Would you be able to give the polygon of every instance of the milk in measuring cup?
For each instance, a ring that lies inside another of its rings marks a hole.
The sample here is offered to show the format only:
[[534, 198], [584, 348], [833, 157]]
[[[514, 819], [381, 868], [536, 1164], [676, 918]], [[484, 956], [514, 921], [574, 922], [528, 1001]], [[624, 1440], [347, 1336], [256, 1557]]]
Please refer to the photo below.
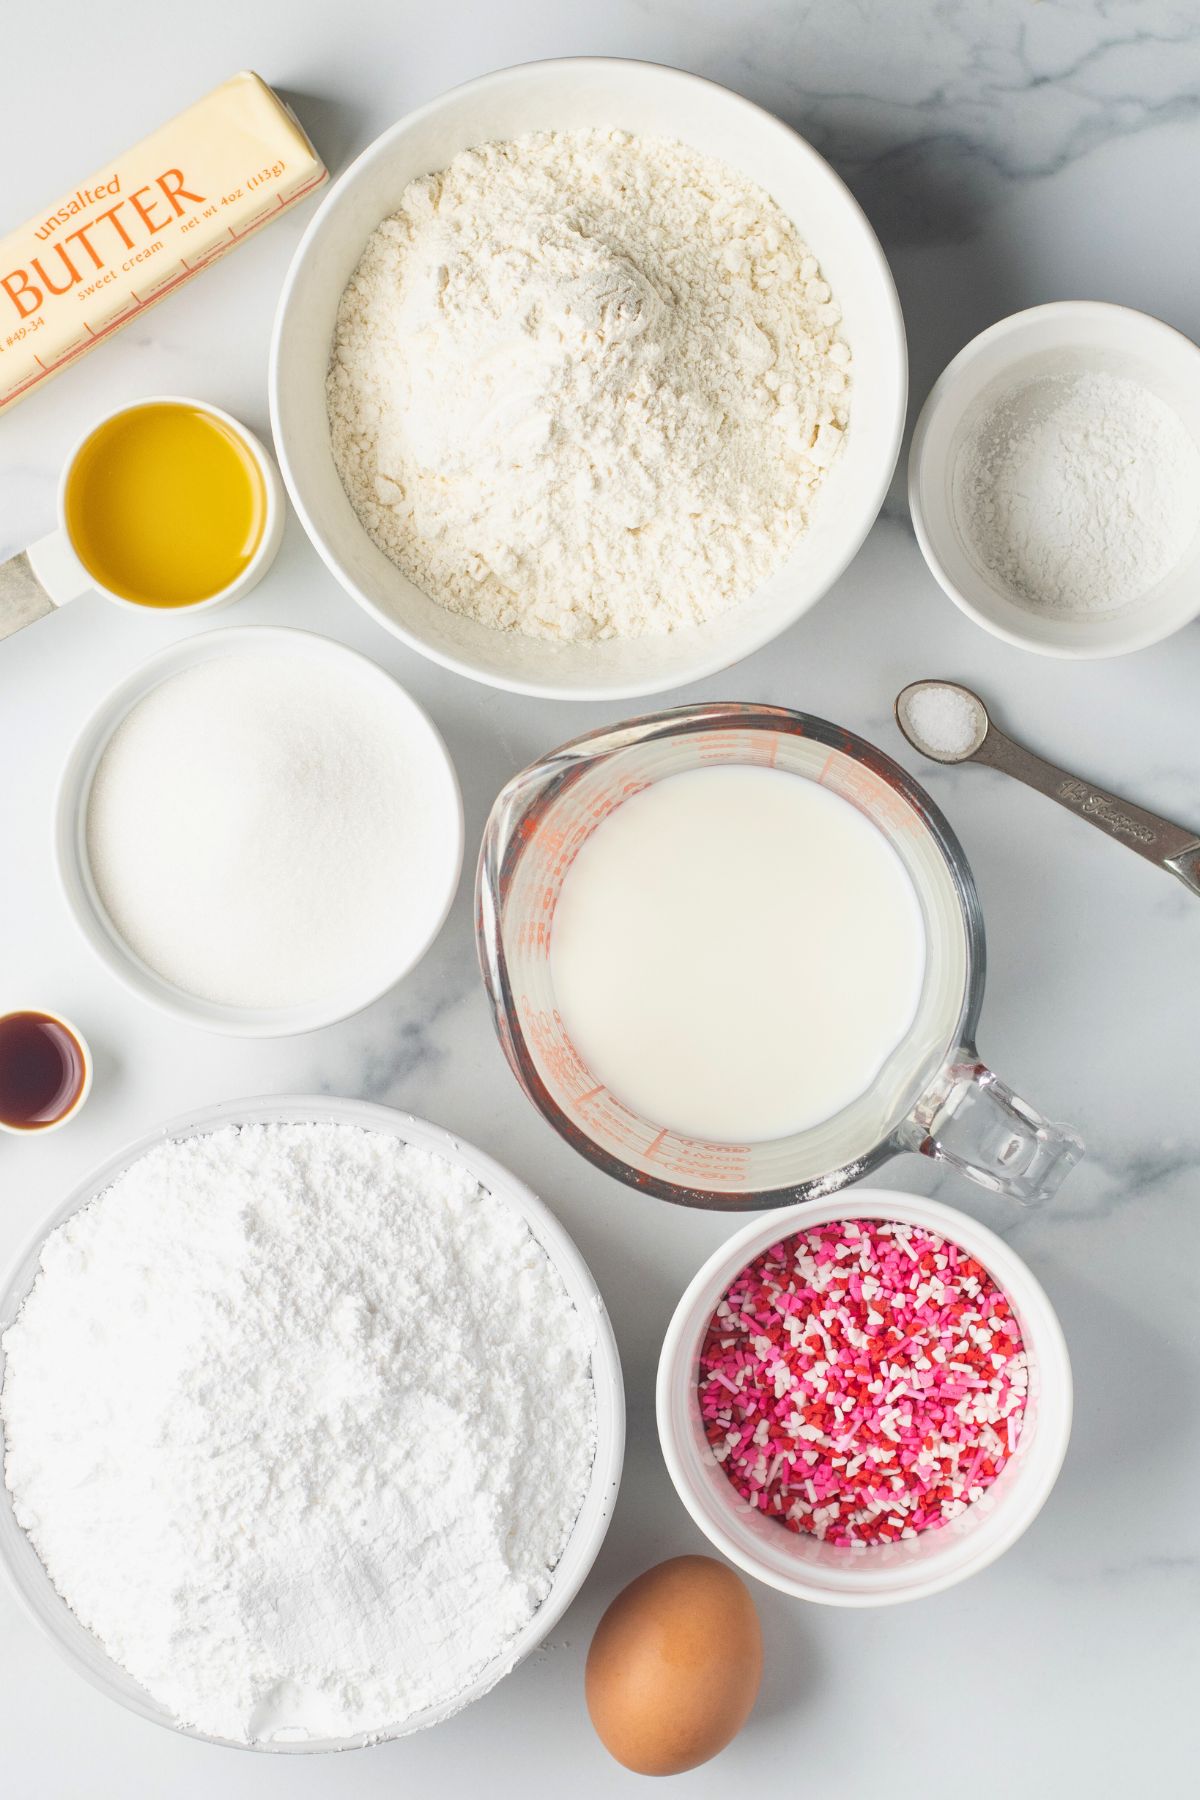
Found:
[[768, 768], [723, 764], [666, 777], [626, 800], [587, 838], [565, 878], [554, 914], [550, 950], [555, 1002], [569, 1037], [598, 1082], [648, 1120], [711, 1142], [753, 1142], [787, 1136], [829, 1118], [864, 1092], [914, 1021], [923, 978], [926, 942], [918, 898], [904, 866], [881, 832], [850, 803], [809, 779]]

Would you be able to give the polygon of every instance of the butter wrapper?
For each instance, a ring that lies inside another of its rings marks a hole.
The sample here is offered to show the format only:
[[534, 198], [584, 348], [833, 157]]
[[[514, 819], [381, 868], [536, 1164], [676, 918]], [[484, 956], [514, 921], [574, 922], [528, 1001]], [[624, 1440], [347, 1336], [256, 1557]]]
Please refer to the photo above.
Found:
[[128, 152], [118, 156], [28, 224], [0, 240], [0, 412], [300, 200], [326, 180], [327, 171], [289, 110], [255, 73], [238, 74]]

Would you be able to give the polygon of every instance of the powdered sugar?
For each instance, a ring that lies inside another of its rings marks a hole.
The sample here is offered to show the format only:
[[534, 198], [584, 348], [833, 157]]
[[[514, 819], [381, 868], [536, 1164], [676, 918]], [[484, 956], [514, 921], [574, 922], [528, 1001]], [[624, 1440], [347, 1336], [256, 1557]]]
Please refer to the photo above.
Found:
[[110, 1653], [181, 1722], [236, 1741], [381, 1732], [402, 1727], [422, 1708], [451, 1700], [508, 1648], [544, 1599], [586, 1492], [596, 1435], [589, 1330], [524, 1221], [458, 1167], [385, 1134], [328, 1124], [232, 1126], [154, 1148], [48, 1239], [35, 1285], [3, 1341], [8, 1369], [0, 1401], [8, 1442], [6, 1476], [17, 1514], [60, 1592]]
[[1200, 450], [1173, 407], [1138, 381], [1103, 369], [1085, 369], [1074, 375], [1050, 375], [1031, 380], [983, 410], [966, 439], [956, 467], [954, 502], [959, 525], [981, 567], [1028, 607], [1060, 614], [1101, 614], [1137, 603], [1176, 566], [1194, 538], [1200, 518]]
[[779, 566], [799, 535], [847, 424], [849, 348], [837, 332], [841, 310], [793, 226], [769, 197], [723, 165], [678, 143], [601, 130], [537, 135], [475, 148], [406, 190], [397, 213], [374, 232], [339, 309], [328, 391], [334, 457], [365, 529], [401, 569], [443, 605], [491, 626], [549, 638], [583, 639], [656, 633], [708, 620], [753, 591]]

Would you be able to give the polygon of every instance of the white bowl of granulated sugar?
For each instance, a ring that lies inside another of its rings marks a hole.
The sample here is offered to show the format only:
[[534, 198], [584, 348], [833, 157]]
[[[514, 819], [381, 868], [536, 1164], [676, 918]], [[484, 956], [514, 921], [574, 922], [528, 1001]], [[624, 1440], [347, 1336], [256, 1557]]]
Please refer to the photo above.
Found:
[[1022, 648], [1062, 658], [1099, 658], [1139, 650], [1171, 635], [1200, 615], [1200, 349], [1177, 331], [1148, 315], [1103, 302], [1058, 302], [1011, 315], [989, 328], [960, 351], [936, 382], [917, 421], [909, 459], [909, 502], [918, 541], [932, 573], [955, 605], [991, 633]]
[[337, 641], [295, 629], [243, 625], [199, 634], [156, 652], [115, 687], [86, 722], [66, 762], [57, 801], [56, 850], [61, 885], [71, 911], [94, 951], [129, 989], [172, 1016], [215, 1032], [244, 1037], [288, 1036], [318, 1029], [367, 1007], [413, 969], [441, 930], [458, 886], [463, 852], [463, 812], [457, 777], [444, 743], [427, 715], [380, 665]]
[[907, 369], [902, 317], [888, 264], [859, 206], [823, 159], [788, 126], [734, 93], [684, 72], [633, 61], [578, 57], [503, 70], [441, 96], [383, 134], [334, 185], [306, 232], [284, 286], [271, 350], [271, 403], [277, 453], [295, 507], [312, 541], [344, 588], [386, 628], [438, 662], [495, 687], [551, 697], [596, 700], [656, 693], [724, 669], [776, 637], [825, 594], [859, 549], [888, 491], [904, 421]]

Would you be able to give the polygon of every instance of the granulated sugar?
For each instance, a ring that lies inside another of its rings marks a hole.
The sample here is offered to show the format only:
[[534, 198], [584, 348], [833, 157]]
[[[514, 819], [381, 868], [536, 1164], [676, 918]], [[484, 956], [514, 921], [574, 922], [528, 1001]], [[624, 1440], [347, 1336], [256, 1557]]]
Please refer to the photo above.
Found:
[[105, 748], [93, 783], [87, 813], [87, 856], [101, 903], [124, 942], [158, 975], [201, 1000], [247, 1008], [290, 1007], [335, 996], [366, 998], [413, 962], [436, 927], [459, 857], [458, 798], [439, 743], [424, 718], [376, 671], [345, 660], [253, 649], [203, 662], [165, 680], [132, 708]]
[[3, 1341], [8, 1366], [0, 1403], [8, 1444], [5, 1474], [17, 1515], [60, 1593], [112, 1656], [181, 1723], [238, 1742], [397, 1731], [424, 1708], [452, 1701], [510, 1646], [544, 1600], [586, 1493], [596, 1438], [590, 1331], [524, 1220], [460, 1168], [385, 1134], [326, 1123], [234, 1126], [153, 1148], [47, 1240], [35, 1284]]
[[409, 578], [444, 606], [491, 627], [549, 639], [626, 638], [706, 622], [754, 591], [780, 566], [800, 535], [848, 424], [850, 349], [839, 331], [840, 307], [791, 222], [767, 194], [721, 163], [678, 142], [594, 130], [537, 134], [471, 149], [404, 191], [398, 210], [374, 231], [340, 304], [327, 390], [334, 457], [347, 493], [369, 535]]

